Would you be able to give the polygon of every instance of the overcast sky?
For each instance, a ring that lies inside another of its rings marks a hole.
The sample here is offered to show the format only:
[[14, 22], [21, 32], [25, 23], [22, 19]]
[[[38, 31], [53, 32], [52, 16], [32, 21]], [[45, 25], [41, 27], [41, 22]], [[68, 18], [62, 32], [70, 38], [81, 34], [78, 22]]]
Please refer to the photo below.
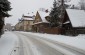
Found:
[[[52, 7], [53, 5], [53, 1], [55, 0], [8, 0], [11, 2], [11, 6], [13, 9], [8, 13], [12, 15], [13, 16], [5, 19], [5, 23], [12, 23], [10, 24], [14, 25], [19, 21], [17, 20], [21, 18], [23, 14], [25, 14], [33, 12], [35, 12], [33, 13], [38, 12], [36, 11], [40, 9], [38, 8], [43, 8], [48, 9]], [[72, 3], [74, 3], [74, 4], [79, 0], [73, 0]]]

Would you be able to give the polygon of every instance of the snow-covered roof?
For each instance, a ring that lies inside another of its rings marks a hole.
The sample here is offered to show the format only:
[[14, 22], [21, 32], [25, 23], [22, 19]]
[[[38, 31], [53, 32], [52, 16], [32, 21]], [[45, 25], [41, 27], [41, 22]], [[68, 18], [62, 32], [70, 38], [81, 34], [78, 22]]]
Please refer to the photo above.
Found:
[[33, 23], [35, 24], [46, 23], [50, 23], [48, 22], [36, 22], [38, 23]]
[[70, 9], [66, 9], [68, 15], [73, 27], [85, 27], [85, 11], [83, 10]]
[[39, 11], [38, 11], [42, 20], [42, 22], [49, 22], [44, 18], [47, 16], [49, 16], [49, 12]]
[[25, 20], [34, 20], [32, 16], [23, 16], [22, 19]]
[[30, 16], [26, 15], [28, 16], [24, 15], [22, 16], [22, 20], [34, 20], [34, 16]]
[[31, 18], [23, 18], [23, 20], [34, 20]]
[[22, 19], [25, 20], [34, 20], [35, 16], [33, 12], [29, 13], [27, 13], [23, 14]]

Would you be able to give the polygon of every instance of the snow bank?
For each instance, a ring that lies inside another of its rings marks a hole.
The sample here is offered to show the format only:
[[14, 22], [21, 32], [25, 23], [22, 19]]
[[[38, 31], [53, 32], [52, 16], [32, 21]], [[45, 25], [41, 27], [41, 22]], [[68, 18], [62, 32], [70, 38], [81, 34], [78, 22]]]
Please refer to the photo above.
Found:
[[34, 35], [48, 39], [50, 39], [50, 40], [58, 42], [69, 45], [70, 46], [72, 46], [85, 51], [85, 35], [80, 35], [75, 37], [65, 36], [61, 35], [57, 35], [47, 34], [35, 33], [27, 32], [29, 33], [23, 32], [21, 33], [24, 33]]
[[5, 32], [4, 36], [3, 34], [2, 37], [0, 39], [0, 55], [10, 55], [11, 54], [14, 47], [15, 47], [16, 41], [18, 41], [17, 36], [10, 32]]

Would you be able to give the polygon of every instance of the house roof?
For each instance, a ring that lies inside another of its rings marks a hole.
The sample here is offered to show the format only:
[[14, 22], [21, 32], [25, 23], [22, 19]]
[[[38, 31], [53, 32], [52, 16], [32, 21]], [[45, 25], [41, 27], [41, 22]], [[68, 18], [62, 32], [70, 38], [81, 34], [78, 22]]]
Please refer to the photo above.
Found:
[[33, 17], [34, 16], [22, 16], [22, 19], [25, 20], [34, 20]]
[[50, 23], [48, 22], [36, 22], [38, 23], [33, 23], [36, 24], [46, 23]]
[[42, 20], [42, 22], [47, 22], [45, 23], [49, 22], [44, 18], [47, 16], [49, 16], [49, 12], [39, 11], [37, 12], [39, 13]]
[[70, 9], [66, 9], [68, 15], [73, 27], [85, 27], [85, 11], [83, 10]]

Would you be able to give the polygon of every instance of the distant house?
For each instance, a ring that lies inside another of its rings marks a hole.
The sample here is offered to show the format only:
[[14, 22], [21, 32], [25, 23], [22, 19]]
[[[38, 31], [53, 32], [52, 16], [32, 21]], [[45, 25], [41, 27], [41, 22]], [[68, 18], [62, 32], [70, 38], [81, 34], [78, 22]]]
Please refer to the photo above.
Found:
[[63, 22], [64, 33], [62, 34], [71, 35], [76, 35], [81, 34], [85, 34], [85, 11], [83, 10], [70, 9], [66, 9], [64, 19], [62, 20]]
[[21, 22], [19, 22], [15, 25], [14, 29], [17, 31], [20, 31], [20, 26]]
[[10, 23], [6, 23], [6, 25], [4, 27], [5, 30], [12, 31], [12, 27]]
[[34, 23], [32, 26], [34, 32], [42, 32], [43, 33], [45, 28], [49, 27], [49, 23], [46, 19], [46, 18], [44, 17], [49, 16], [49, 12], [37, 11], [35, 18]]
[[32, 31], [32, 27], [34, 19], [34, 16], [27, 16], [23, 15], [19, 22], [15, 25], [15, 29], [19, 31]]

